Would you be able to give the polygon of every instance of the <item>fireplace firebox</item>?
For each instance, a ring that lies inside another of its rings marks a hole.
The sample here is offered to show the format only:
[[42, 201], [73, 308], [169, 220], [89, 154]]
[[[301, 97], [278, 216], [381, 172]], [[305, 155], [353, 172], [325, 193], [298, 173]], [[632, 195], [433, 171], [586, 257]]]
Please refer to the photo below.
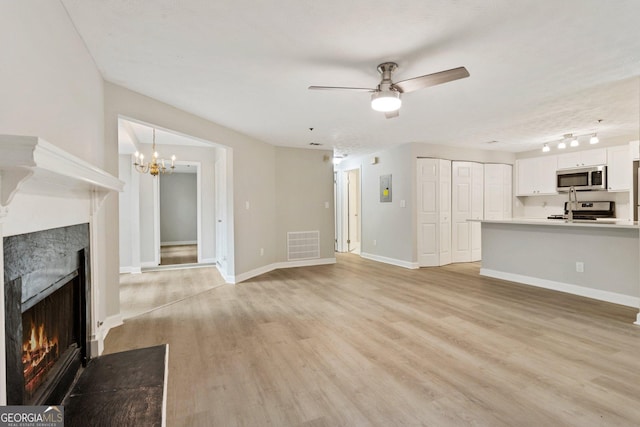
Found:
[[86, 302], [89, 288], [89, 245], [88, 224], [79, 225], [4, 238], [5, 272], [5, 321], [7, 376], [7, 403], [13, 405], [31, 405], [60, 404], [71, 386], [80, 368], [87, 361], [89, 308]]

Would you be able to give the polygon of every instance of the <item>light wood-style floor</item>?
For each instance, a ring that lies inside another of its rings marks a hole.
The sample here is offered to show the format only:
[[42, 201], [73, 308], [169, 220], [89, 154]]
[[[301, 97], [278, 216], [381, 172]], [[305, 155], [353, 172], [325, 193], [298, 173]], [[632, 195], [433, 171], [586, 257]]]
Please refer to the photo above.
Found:
[[638, 310], [479, 276], [479, 264], [460, 264], [437, 268], [410, 270], [365, 260], [357, 256], [338, 254], [337, 265], [278, 270], [239, 284], [224, 285], [132, 319], [109, 333], [105, 345], [107, 353], [169, 342], [168, 426], [462, 426], [640, 426], [640, 327], [632, 325]]
[[122, 318], [126, 320], [179, 301], [196, 296], [204, 292], [225, 284], [224, 280], [220, 275], [215, 267], [151, 271], [140, 274], [120, 274], [120, 306]]
[[161, 246], [161, 261], [160, 265], [174, 265], [196, 263], [198, 262], [197, 253], [197, 245], [172, 245], [170, 246]]

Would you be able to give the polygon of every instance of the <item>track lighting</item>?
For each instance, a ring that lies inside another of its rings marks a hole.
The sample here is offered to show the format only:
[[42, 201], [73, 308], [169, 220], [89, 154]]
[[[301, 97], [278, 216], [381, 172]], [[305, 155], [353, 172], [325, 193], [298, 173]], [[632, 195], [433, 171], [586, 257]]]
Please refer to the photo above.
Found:
[[570, 139], [570, 145], [571, 147], [575, 147], [579, 146], [579, 142], [577, 138], [578, 137], [571, 136]]
[[542, 149], [543, 152], [549, 152], [550, 150], [550, 146], [549, 148], [548, 144], [545, 143]]
[[559, 149], [564, 149], [566, 148], [566, 144], [564, 140], [561, 140], [557, 147]]
[[590, 144], [595, 144], [599, 143], [599, 139], [596, 132], [591, 136], [590, 140]]

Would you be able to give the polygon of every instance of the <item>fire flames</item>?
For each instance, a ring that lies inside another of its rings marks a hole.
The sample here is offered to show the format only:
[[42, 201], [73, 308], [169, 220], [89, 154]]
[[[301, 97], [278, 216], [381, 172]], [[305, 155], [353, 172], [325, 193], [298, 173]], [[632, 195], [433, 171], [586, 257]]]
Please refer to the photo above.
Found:
[[23, 343], [22, 360], [25, 382], [25, 386], [27, 390], [36, 388], [40, 383], [45, 373], [55, 362], [59, 356], [58, 337], [48, 338], [44, 324], [37, 326], [31, 324], [31, 329], [29, 338]]

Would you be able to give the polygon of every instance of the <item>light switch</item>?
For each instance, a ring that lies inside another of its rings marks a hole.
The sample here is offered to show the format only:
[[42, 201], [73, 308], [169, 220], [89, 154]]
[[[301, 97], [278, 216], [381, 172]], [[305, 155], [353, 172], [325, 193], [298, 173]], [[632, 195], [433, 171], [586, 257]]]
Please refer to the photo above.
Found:
[[324, 204], [325, 208], [328, 209], [329, 209], [330, 205], [328, 201], [325, 201]]
[[400, 200], [400, 206], [401, 208], [405, 208], [406, 206], [406, 201], [404, 200]]
[[251, 202], [247, 201], [246, 200], [245, 205], [246, 210], [249, 210], [250, 208], [250, 203]]

